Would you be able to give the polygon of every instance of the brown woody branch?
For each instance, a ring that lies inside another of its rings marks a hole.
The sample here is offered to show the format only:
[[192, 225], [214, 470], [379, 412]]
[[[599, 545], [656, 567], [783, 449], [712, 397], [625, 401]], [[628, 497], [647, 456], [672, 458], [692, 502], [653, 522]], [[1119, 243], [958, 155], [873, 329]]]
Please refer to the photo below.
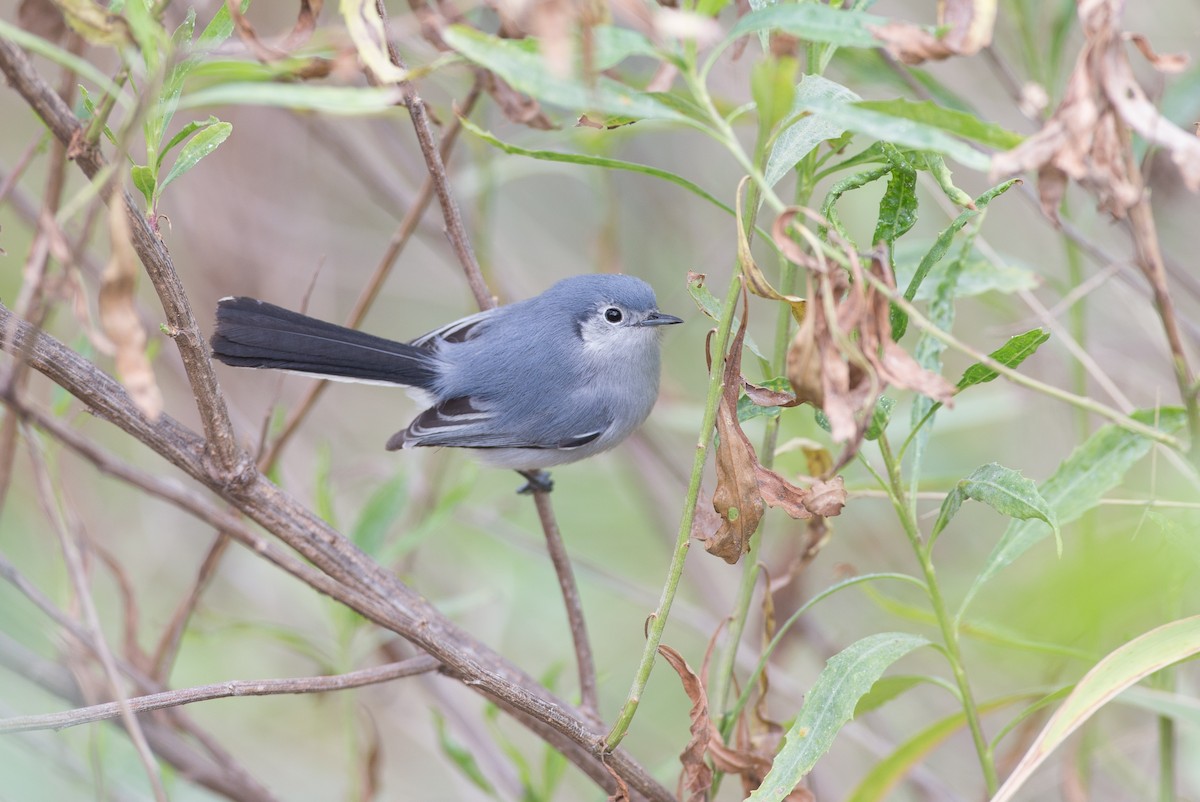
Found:
[[579, 746], [589, 757], [590, 776], [602, 761], [647, 799], [667, 801], [672, 795], [624, 752], [603, 753], [602, 732], [508, 661], [455, 626], [413, 590], [377, 564], [319, 518], [256, 471], [251, 481], [229, 485], [206, 457], [201, 437], [165, 414], [152, 422], [141, 413], [120, 385], [94, 365], [47, 334], [35, 331], [0, 303], [0, 332], [7, 333], [0, 349], [24, 353], [30, 366], [76, 396], [97, 416], [111, 422], [204, 485], [280, 539], [346, 588], [331, 594], [372, 621], [412, 641], [443, 663], [445, 672], [508, 709], [512, 709]]

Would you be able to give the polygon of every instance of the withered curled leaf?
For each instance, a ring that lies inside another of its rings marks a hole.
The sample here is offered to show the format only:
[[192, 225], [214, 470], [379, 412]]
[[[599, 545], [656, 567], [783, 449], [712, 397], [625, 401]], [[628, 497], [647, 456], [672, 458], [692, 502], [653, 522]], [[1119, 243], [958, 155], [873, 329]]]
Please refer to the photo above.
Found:
[[872, 32], [894, 58], [906, 64], [915, 65], [931, 60], [941, 60], [958, 55], [972, 55], [991, 43], [997, 12], [997, 3], [993, 0], [944, 0], [938, 4], [938, 35], [912, 23], [896, 21], [874, 28]]
[[102, 274], [102, 282], [99, 293], [99, 317], [102, 330], [111, 344], [118, 376], [139, 409], [150, 419], [157, 419], [162, 411], [163, 401], [146, 350], [147, 337], [137, 314], [135, 293], [138, 270], [138, 259], [130, 238], [131, 234], [122, 193], [117, 189], [109, 206], [109, 223], [111, 243], [111, 256]]
[[[689, 713], [691, 738], [680, 756], [683, 771], [681, 799], [687, 802], [705, 802], [712, 782], [712, 770], [704, 759], [715, 729], [710, 721], [706, 693], [700, 678], [679, 652], [668, 646], [659, 644], [658, 652], [678, 674], [692, 706]], [[721, 741], [718, 733], [716, 740]]]

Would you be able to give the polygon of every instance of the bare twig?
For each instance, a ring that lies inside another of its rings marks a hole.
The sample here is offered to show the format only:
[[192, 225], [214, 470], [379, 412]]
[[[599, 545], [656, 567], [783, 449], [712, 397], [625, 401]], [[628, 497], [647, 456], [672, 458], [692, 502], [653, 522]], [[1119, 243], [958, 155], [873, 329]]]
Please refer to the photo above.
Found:
[[[450, 189], [444, 162], [439, 151], [424, 102], [410, 81], [402, 81], [400, 87], [429, 173], [433, 180], [446, 225], [446, 233], [463, 269], [469, 285], [480, 309], [484, 310], [496, 307], [496, 301], [484, 279], [462, 219], [460, 211]], [[387, 47], [390, 61], [399, 68], [407, 69], [393, 41], [388, 38]], [[376, 0], [376, 8], [386, 28], [387, 12], [382, 0]]]
[[130, 698], [120, 703], [105, 703], [51, 714], [20, 716], [0, 719], [0, 732], [15, 732], [50, 729], [57, 730], [123, 716], [123, 705], [136, 714], [220, 698], [328, 692], [361, 687], [436, 670], [440, 665], [439, 661], [427, 655], [421, 655], [407, 660], [338, 675], [298, 678], [257, 680], [236, 680]]
[[547, 547], [559, 581], [576, 654], [582, 712], [597, 724], [601, 723], [599, 711], [594, 659], [583, 613], [582, 604], [572, 567], [556, 521], [549, 493], [534, 489], [533, 496], [539, 518], [545, 535]]
[[88, 629], [113, 695], [117, 699], [115, 715], [120, 715], [145, 771], [157, 801], [166, 802], [167, 798], [158, 766], [142, 729], [125, 695], [116, 663], [105, 638], [97, 609], [91, 595], [77, 533], [77, 525], [73, 526], [66, 508], [56, 504], [51, 480], [37, 441], [30, 433], [26, 432], [25, 438], [34, 472], [34, 477], [47, 519], [58, 535], [65, 563]]
[[[356, 328], [361, 325], [401, 252], [407, 244], [431, 202], [434, 191], [435, 181], [432, 174], [426, 176], [412, 204], [393, 234], [384, 253], [358, 298], [345, 323], [347, 327]], [[260, 470], [267, 471], [274, 465], [281, 451], [302, 423], [328, 385], [329, 381], [321, 380], [313, 384], [287, 418], [280, 433], [259, 461]], [[461, 130], [461, 123], [457, 117], [447, 129], [440, 145], [439, 154], [443, 162], [450, 154]], [[481, 82], [477, 80], [464, 102], [460, 114], [465, 117], [470, 114], [481, 92]]]

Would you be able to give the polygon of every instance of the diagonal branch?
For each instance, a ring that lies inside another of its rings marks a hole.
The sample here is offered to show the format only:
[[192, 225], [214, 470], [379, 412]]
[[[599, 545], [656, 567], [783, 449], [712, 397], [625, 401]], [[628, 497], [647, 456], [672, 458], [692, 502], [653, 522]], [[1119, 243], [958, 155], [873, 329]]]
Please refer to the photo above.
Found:
[[[121, 191], [129, 220], [132, 243], [150, 278], [163, 306], [170, 332], [178, 347], [200, 414], [206, 437], [204, 450], [227, 484], [248, 481], [253, 471], [253, 465], [238, 446], [208, 353], [207, 343], [200, 332], [183, 287], [166, 247], [137, 208], [131, 194]], [[12, 42], [0, 39], [0, 68], [12, 86], [39, 116], [88, 177], [93, 179], [106, 165], [96, 147], [83, 144], [81, 124], [63, 100], [34, 69], [25, 54]]]
[[520, 669], [457, 627], [412, 589], [375, 562], [317, 516], [264, 477], [255, 473], [253, 481], [230, 484], [209, 472], [201, 437], [165, 414], [154, 422], [145, 417], [118, 383], [87, 360], [45, 333], [37, 332], [0, 303], [0, 330], [7, 339], [0, 343], [0, 350], [24, 352], [30, 366], [73, 394], [92, 411], [155, 451], [300, 553], [317, 568], [355, 592], [346, 596], [348, 605], [363, 616], [413, 642], [444, 664], [444, 672], [508, 709], [513, 710], [577, 744], [589, 757], [586, 771], [603, 762], [646, 799], [665, 802], [673, 796], [624, 751], [605, 752], [600, 731]]

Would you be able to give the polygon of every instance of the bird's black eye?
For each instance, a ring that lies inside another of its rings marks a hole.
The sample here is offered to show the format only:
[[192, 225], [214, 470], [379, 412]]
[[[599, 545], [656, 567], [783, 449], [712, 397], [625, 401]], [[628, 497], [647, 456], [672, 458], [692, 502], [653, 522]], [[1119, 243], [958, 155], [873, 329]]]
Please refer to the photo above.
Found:
[[613, 324], [621, 322], [623, 318], [623, 315], [620, 309], [613, 307], [605, 309], [604, 316], [607, 321]]

